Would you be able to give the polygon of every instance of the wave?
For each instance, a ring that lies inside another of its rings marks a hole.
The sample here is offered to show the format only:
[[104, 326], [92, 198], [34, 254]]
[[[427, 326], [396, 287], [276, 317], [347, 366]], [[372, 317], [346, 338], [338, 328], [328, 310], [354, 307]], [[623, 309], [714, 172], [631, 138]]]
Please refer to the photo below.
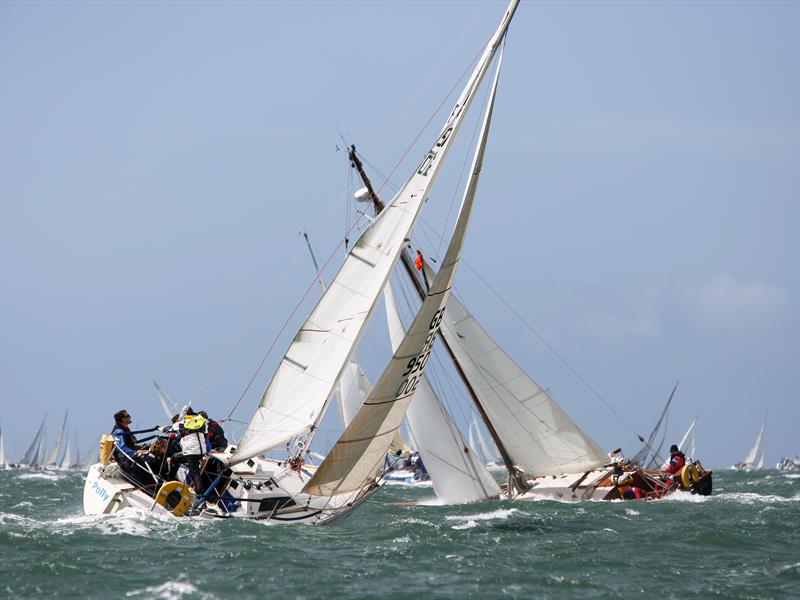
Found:
[[189, 582], [180, 580], [171, 580], [156, 586], [151, 586], [141, 589], [128, 591], [124, 596], [132, 598], [150, 598], [162, 600], [179, 600], [185, 596], [194, 598], [209, 599], [215, 598], [212, 594], [205, 593]]

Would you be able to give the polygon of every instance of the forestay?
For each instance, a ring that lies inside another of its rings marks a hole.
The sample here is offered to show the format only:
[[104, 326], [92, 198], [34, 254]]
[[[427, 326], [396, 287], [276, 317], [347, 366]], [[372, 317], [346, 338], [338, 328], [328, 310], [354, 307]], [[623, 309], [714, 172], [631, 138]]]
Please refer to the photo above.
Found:
[[[406, 415], [411, 435], [429, 473], [437, 497], [452, 503], [470, 502], [500, 495], [500, 487], [482, 463], [474, 445], [468, 446], [428, 381], [427, 377], [422, 375]], [[396, 351], [401, 340], [405, 334], [405, 329], [397, 311], [390, 283], [384, 290], [384, 296], [392, 349]]]
[[442, 325], [442, 332], [503, 444], [516, 465], [533, 475], [550, 475], [586, 471], [608, 462], [608, 456], [498, 345], [454, 295], [449, 302], [447, 314]]
[[294, 338], [271, 380], [232, 460], [236, 463], [276, 447], [293, 437], [309, 433], [318, 422], [337, 381], [347, 363], [383, 288], [400, 254], [404, 241], [409, 234], [450, 147], [517, 5], [517, 0], [513, 0], [502, 21], [483, 54], [437, 138], [414, 174], [358, 240], [334, 279]]
[[498, 60], [498, 69], [494, 79], [474, 158], [470, 176], [451, 240], [445, 255], [442, 268], [434, 280], [412, 324], [377, 383], [362, 407], [303, 490], [311, 495], [334, 495], [358, 490], [374, 482], [384, 463], [391, 439], [399, 429], [412, 397], [421, 380], [441, 324], [446, 304], [457, 268], [478, 183], [495, 98], [500, 65]]

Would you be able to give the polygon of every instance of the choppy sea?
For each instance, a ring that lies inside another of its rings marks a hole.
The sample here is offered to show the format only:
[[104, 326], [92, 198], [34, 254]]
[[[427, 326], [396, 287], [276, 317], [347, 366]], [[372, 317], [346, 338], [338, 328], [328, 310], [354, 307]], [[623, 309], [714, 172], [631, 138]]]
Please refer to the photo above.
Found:
[[661, 501], [595, 502], [583, 503], [491, 501], [471, 505], [443, 506], [432, 501], [419, 506], [397, 506], [395, 502], [432, 500], [432, 489], [384, 488], [341, 523], [328, 526], [281, 526], [241, 520], [199, 520], [162, 517], [130, 509], [106, 517], [84, 516], [82, 510], [83, 472], [0, 471], [0, 598], [131, 598], [135, 599], [288, 598], [592, 598], [800, 598], [800, 474], [769, 471], [750, 473], [715, 471], [715, 493], [709, 498], [680, 493]]

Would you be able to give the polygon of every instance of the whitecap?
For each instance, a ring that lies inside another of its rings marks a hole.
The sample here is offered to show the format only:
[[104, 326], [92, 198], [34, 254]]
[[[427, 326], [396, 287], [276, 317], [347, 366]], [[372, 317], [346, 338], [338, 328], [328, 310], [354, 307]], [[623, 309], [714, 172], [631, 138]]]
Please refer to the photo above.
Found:
[[470, 515], [450, 515], [446, 516], [446, 520], [469, 521], [484, 521], [498, 519], [506, 519], [513, 514], [520, 512], [519, 509], [513, 508], [509, 509], [497, 509], [497, 510], [485, 513], [481, 513]]
[[200, 592], [197, 587], [186, 581], [168, 581], [160, 585], [147, 587], [139, 590], [130, 591], [126, 593], [126, 597], [137, 597], [150, 598], [162, 600], [179, 600], [185, 596], [197, 597], [205, 599], [214, 597], [211, 594]]
[[66, 478], [66, 475], [62, 475], [54, 473], [46, 472], [32, 472], [28, 473], [25, 473], [18, 475], [18, 479], [23, 479], [28, 480], [32, 479], [54, 481], [58, 481]]

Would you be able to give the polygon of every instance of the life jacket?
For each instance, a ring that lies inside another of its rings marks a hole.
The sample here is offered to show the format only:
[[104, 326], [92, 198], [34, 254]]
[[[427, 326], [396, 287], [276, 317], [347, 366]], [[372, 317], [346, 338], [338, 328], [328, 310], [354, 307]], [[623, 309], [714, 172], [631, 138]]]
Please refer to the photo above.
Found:
[[179, 426], [179, 432], [182, 436], [180, 441], [182, 453], [186, 456], [202, 456], [208, 453], [206, 431], [207, 433], [207, 420], [201, 415], [187, 415]]
[[665, 470], [671, 474], [679, 473], [686, 463], [686, 458], [684, 453], [679, 451], [671, 456], [669, 464]]

